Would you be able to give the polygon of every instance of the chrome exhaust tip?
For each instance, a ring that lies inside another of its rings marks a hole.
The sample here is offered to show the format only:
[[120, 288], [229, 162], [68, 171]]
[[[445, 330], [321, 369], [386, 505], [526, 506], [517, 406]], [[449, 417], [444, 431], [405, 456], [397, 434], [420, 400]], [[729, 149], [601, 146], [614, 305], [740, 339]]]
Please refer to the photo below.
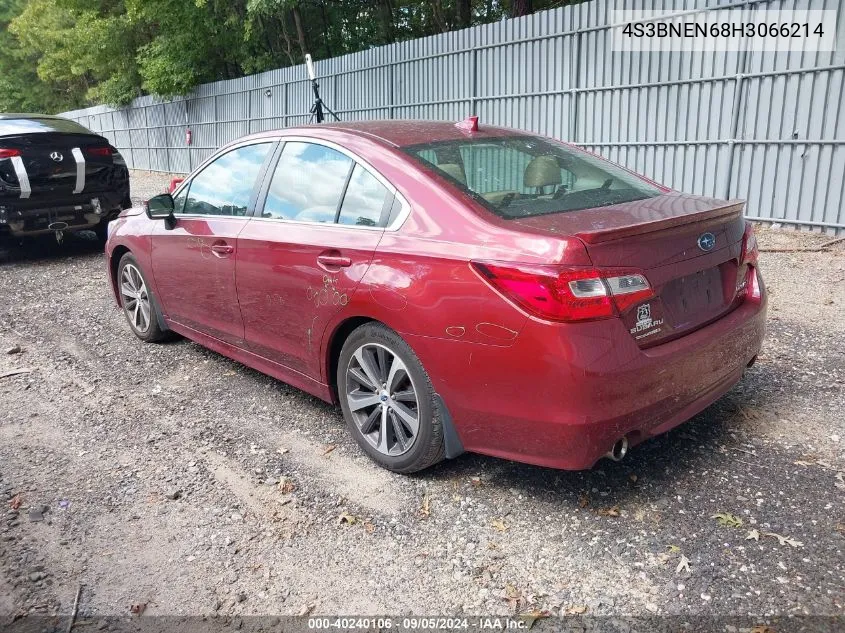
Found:
[[622, 460], [626, 455], [628, 451], [628, 442], [627, 437], [624, 436], [615, 443], [610, 451], [605, 454], [605, 457], [617, 462]]

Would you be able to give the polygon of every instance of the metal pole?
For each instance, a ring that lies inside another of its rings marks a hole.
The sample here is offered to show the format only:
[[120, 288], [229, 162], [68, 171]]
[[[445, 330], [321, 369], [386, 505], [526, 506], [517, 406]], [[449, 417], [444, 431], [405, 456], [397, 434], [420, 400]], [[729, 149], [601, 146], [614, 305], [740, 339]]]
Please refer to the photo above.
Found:
[[742, 105], [742, 91], [744, 83], [744, 72], [748, 69], [746, 68], [747, 56], [747, 46], [743, 46], [738, 62], [738, 72], [735, 79], [735, 90], [732, 108], [730, 137], [727, 141], [728, 147], [728, 152], [726, 172], [723, 178], [723, 182], [721, 190], [721, 197], [726, 199], [730, 197], [730, 190], [731, 186], [732, 172], [737, 145], [737, 140], [740, 112]]
[[471, 83], [470, 81], [471, 88], [470, 111], [469, 115], [476, 115], [477, 99], [478, 94], [477, 85], [477, 49], [473, 49], [471, 53]]
[[150, 144], [149, 123], [148, 118], [147, 107], [145, 104], [142, 108], [144, 115], [144, 121], [146, 137], [147, 154], [148, 154], [147, 168], [150, 169], [152, 168], [152, 162], [150, 159]]
[[[247, 112], [247, 126], [248, 124], [247, 135], [252, 133], [251, 125], [252, 117], [252, 90], [248, 90], [247, 97], [248, 95]], [[215, 99], [215, 120], [216, 118], [216, 97]]]

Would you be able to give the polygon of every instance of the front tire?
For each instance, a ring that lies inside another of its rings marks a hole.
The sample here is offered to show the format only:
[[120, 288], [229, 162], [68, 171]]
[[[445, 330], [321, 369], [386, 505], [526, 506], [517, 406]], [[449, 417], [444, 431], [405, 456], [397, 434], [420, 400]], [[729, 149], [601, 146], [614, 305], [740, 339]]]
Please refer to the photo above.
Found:
[[152, 294], [136, 259], [131, 253], [125, 253], [118, 264], [117, 285], [121, 301], [121, 306], [132, 331], [138, 338], [145, 342], [156, 342], [165, 340], [169, 333], [160, 327], [160, 316], [155, 298]]
[[353, 331], [344, 343], [338, 363], [337, 378], [338, 395], [345, 420], [353, 436], [364, 451], [383, 468], [399, 473], [410, 473], [422, 470], [442, 460], [445, 452], [441, 416], [431, 381], [413, 350], [396, 332], [379, 323], [368, 323]]

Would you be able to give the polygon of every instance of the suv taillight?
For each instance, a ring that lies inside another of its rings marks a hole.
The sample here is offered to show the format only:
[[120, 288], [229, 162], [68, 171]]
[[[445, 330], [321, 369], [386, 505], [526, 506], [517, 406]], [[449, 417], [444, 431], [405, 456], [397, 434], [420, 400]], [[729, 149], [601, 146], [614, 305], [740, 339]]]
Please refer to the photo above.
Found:
[[653, 291], [644, 275], [639, 271], [627, 270], [584, 268], [568, 268], [540, 265], [519, 265], [497, 262], [471, 262], [472, 267], [490, 286], [531, 315], [548, 320], [566, 322], [593, 320], [609, 318], [620, 314], [633, 305], [653, 296]]
[[21, 156], [20, 150], [14, 149], [6, 149], [0, 148], [0, 159], [10, 158], [14, 157]]
[[87, 147], [85, 151], [88, 155], [92, 156], [107, 157], [111, 157], [117, 150], [109, 146], [94, 146], [92, 147]]

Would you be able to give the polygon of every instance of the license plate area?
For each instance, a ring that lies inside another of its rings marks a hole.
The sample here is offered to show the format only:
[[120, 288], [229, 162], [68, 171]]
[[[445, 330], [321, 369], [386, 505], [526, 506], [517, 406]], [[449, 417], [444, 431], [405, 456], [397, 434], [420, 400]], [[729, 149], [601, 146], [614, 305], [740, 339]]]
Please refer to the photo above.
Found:
[[733, 297], [728, 289], [733, 287], [736, 274], [736, 265], [733, 261], [724, 264], [705, 269], [667, 282], [663, 287], [660, 295], [667, 320], [675, 330], [688, 328], [710, 320], [727, 309]]

